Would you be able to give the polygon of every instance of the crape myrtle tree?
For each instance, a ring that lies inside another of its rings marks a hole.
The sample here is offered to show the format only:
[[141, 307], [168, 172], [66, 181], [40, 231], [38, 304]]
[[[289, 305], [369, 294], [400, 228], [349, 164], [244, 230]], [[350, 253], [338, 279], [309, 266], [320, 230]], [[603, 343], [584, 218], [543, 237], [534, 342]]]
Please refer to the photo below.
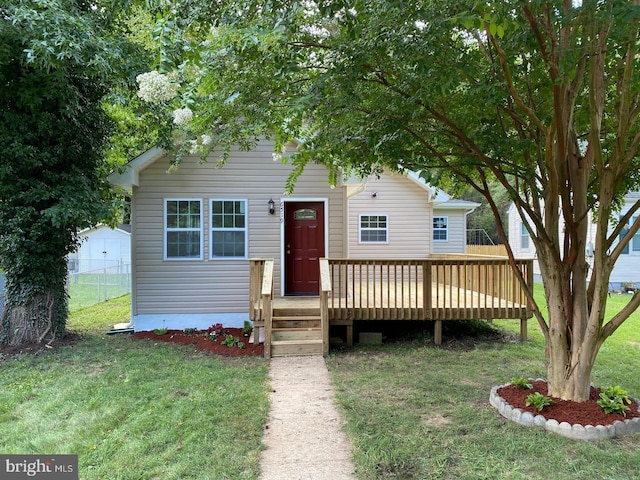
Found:
[[[635, 294], [624, 309], [605, 322], [609, 277], [616, 261], [640, 226], [639, 203], [618, 219], [622, 197], [638, 187], [640, 160], [638, 41], [640, 9], [636, 1], [556, 0], [445, 1], [323, 0], [295, 1], [262, 1], [198, 2], [198, 8], [159, 9], [163, 27], [171, 23], [176, 41], [165, 45], [166, 71], [182, 81], [181, 113], [175, 112], [174, 121], [181, 134], [175, 165], [180, 163], [180, 151], [200, 152], [204, 156], [215, 146], [230, 141], [229, 132], [272, 135], [278, 148], [295, 137], [299, 144], [290, 185], [308, 161], [325, 162], [334, 181], [340, 168], [368, 175], [384, 169], [418, 171], [431, 184], [453, 190], [469, 184], [482, 195], [494, 214], [503, 243], [509, 244], [492, 186], [496, 181], [504, 188], [525, 223], [538, 254], [547, 309], [537, 304], [524, 279], [520, 278], [546, 341], [547, 377], [550, 395], [577, 401], [588, 399], [592, 370], [600, 347], [640, 304], [640, 294]], [[588, 220], [597, 222], [592, 266], [586, 258]]]
[[37, 2], [17, 0], [0, 4], [0, 264], [6, 277], [6, 303], [0, 326], [0, 344], [19, 345], [29, 343], [50, 342], [64, 334], [68, 310], [66, 256], [77, 247], [78, 230], [112, 218], [114, 198], [105, 178], [111, 168], [104, 160], [111, 125], [102, 104], [104, 95], [114, 86], [116, 77], [113, 65], [124, 67], [133, 56], [124, 54], [125, 44], [112, 28], [116, 19], [96, 2], [87, 3], [70, 0], [48, 0]]

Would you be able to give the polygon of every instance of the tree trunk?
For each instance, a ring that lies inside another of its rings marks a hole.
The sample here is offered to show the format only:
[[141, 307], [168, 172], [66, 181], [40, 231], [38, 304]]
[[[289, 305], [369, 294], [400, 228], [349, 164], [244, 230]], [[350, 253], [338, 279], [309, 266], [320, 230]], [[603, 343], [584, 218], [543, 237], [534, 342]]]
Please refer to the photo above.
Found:
[[538, 256], [548, 309], [548, 329], [545, 333], [546, 339], [546, 355], [547, 379], [549, 395], [563, 399], [580, 402], [588, 400], [590, 392], [592, 370], [602, 341], [599, 322], [602, 317], [600, 310], [605, 307], [599, 302], [594, 304], [592, 309], [588, 309], [588, 297], [586, 293], [587, 273], [586, 263], [576, 262], [569, 278], [563, 269], [564, 263], [554, 262], [554, 251], [549, 245], [541, 244], [539, 249], [546, 254]]
[[56, 338], [57, 330], [57, 324], [54, 312], [54, 296], [52, 292], [48, 292], [44, 294], [35, 295], [31, 302], [23, 305], [7, 305], [2, 318], [2, 332], [1, 337], [4, 343], [11, 345], [20, 345], [45, 342], [49, 343]]
[[[63, 258], [49, 264], [50, 268], [46, 274], [34, 275], [35, 270], [30, 270], [27, 275], [15, 271], [11, 268], [6, 271], [6, 299], [5, 308], [0, 323], [0, 344], [16, 346], [30, 344], [50, 343], [57, 338], [64, 335], [68, 313], [68, 296], [66, 286], [66, 262]], [[46, 282], [46, 286], [41, 285]]]

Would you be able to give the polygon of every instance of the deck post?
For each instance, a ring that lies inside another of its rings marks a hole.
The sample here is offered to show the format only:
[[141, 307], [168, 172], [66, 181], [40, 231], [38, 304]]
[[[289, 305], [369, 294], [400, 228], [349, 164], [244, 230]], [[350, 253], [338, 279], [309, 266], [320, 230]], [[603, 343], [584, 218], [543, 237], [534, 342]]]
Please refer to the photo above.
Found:
[[435, 320], [434, 333], [434, 344], [438, 346], [442, 344], [442, 320]]
[[527, 318], [523, 316], [520, 320], [520, 342], [526, 342], [527, 340]]
[[271, 259], [266, 261], [264, 266], [261, 292], [265, 334], [264, 347], [264, 358], [271, 358], [271, 336], [273, 312], [273, 275], [274, 261]]
[[332, 284], [328, 260], [324, 258], [319, 259], [320, 277], [320, 301], [321, 325], [323, 344], [322, 352], [325, 357], [329, 354], [330, 331], [329, 308], [329, 296], [332, 290]]
[[346, 342], [348, 347], [352, 347], [353, 345], [353, 323], [346, 325]]

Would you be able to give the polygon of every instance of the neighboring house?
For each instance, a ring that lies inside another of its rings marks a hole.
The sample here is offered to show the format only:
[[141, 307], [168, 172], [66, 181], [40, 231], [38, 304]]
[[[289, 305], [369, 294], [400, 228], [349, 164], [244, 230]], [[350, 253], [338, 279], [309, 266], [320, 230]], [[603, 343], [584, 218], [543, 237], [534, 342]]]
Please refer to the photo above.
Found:
[[[610, 290], [623, 290], [623, 284], [631, 283], [640, 287], [640, 232], [632, 240], [618, 260], [611, 274], [609, 286]], [[534, 273], [538, 282], [540, 278], [540, 269], [536, 257], [535, 247], [513, 203], [508, 211], [508, 229], [509, 243], [516, 258], [527, 259], [534, 259]], [[634, 203], [640, 199], [640, 192], [631, 192], [625, 197], [624, 204], [619, 215], [626, 213]], [[596, 226], [590, 221], [587, 237], [587, 261], [589, 261], [589, 252], [593, 250], [593, 246], [595, 242]]]
[[93, 228], [87, 229], [80, 232], [81, 243], [78, 249], [69, 256], [69, 269], [72, 273], [83, 272], [106, 268], [117, 267], [124, 265], [131, 264], [131, 225], [121, 225], [114, 229], [101, 224]]
[[249, 313], [249, 258], [273, 258], [275, 262], [275, 295], [318, 295], [318, 258], [425, 258], [434, 253], [463, 253], [466, 239], [465, 215], [479, 204], [453, 200], [441, 192], [437, 194], [416, 175], [386, 174], [366, 182], [345, 181], [333, 188], [328, 184], [328, 172], [323, 165], [309, 163], [296, 183], [294, 194], [284, 195], [285, 185], [292, 166], [273, 161], [273, 142], [263, 141], [252, 152], [234, 150], [222, 168], [217, 168], [215, 157], [203, 165], [196, 156], [185, 156], [178, 170], [169, 174], [170, 156], [160, 149], [152, 149], [130, 162], [122, 173], [112, 175], [109, 180], [132, 193], [132, 319], [136, 330], [195, 327], [204, 328], [218, 322], [230, 327], [242, 325]]

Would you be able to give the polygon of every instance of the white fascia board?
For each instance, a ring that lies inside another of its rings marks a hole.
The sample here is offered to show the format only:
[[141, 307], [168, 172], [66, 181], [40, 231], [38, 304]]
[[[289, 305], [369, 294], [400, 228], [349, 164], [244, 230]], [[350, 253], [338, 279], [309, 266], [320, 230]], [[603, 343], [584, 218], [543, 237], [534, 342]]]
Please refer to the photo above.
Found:
[[139, 172], [146, 167], [154, 162], [165, 154], [165, 150], [159, 147], [155, 147], [150, 149], [124, 165], [121, 172], [114, 172], [107, 177], [109, 182], [113, 185], [122, 187], [130, 192], [133, 186], [139, 186]]

